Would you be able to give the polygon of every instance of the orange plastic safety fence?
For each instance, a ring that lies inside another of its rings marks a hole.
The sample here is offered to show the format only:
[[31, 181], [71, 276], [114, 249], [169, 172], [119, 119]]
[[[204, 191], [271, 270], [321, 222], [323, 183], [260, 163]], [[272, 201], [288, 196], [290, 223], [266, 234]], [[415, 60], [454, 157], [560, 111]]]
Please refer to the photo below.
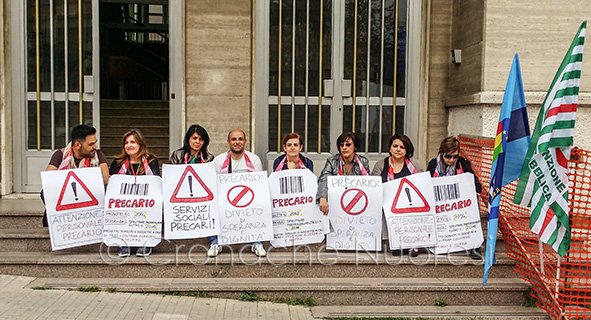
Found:
[[[570, 249], [562, 259], [546, 244], [540, 245], [538, 236], [529, 230], [529, 209], [512, 203], [515, 192], [516, 182], [503, 188], [499, 218], [499, 226], [504, 242], [505, 253], [516, 261], [516, 271], [532, 285], [532, 295], [536, 300], [536, 304], [555, 319], [591, 319], [591, 151], [574, 148], [569, 165], [569, 186], [571, 241]], [[470, 160], [483, 186], [480, 205], [483, 212], [488, 212], [488, 192], [494, 140], [490, 138], [460, 136], [462, 155]]]

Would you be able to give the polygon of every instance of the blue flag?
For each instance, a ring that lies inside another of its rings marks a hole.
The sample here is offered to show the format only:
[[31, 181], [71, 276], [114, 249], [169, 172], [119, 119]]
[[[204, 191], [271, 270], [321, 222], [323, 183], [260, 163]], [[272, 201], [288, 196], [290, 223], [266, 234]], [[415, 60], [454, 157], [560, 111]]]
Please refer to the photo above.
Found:
[[515, 54], [506, 87], [500, 113], [494, 147], [489, 194], [489, 205], [488, 226], [483, 281], [483, 286], [487, 284], [489, 270], [495, 262], [494, 254], [496, 245], [498, 226], [498, 218], [502, 187], [510, 183], [518, 178], [530, 143], [530, 133], [518, 54]]

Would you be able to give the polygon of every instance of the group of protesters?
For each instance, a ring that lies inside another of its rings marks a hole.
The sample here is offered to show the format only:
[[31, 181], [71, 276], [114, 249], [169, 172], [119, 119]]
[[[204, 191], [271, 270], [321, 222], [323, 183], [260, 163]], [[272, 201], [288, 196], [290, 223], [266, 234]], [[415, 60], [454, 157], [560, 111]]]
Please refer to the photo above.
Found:
[[[73, 127], [68, 145], [55, 151], [46, 170], [61, 170], [86, 167], [100, 167], [105, 185], [111, 175], [119, 174], [134, 175], [160, 175], [160, 165], [157, 157], [149, 152], [143, 135], [138, 129], [131, 129], [122, 135], [122, 150], [114, 159], [109, 168], [104, 153], [97, 148], [96, 129], [84, 124]], [[340, 135], [336, 142], [338, 153], [328, 158], [318, 179], [318, 190], [316, 198], [320, 211], [327, 216], [329, 211], [327, 176], [354, 175], [368, 175], [381, 176], [383, 183], [423, 171], [420, 165], [412, 159], [415, 147], [406, 135], [398, 133], [392, 136], [389, 141], [389, 156], [375, 163], [371, 172], [368, 159], [357, 152], [360, 148], [360, 141], [354, 132], [347, 132]], [[205, 128], [197, 124], [192, 124], [184, 135], [183, 146], [171, 154], [169, 160], [170, 164], [195, 164], [213, 162], [217, 174], [264, 171], [261, 161], [256, 154], [245, 150], [247, 139], [246, 133], [240, 129], [232, 129], [227, 136], [228, 151], [214, 157], [208, 150], [210, 138]], [[432, 177], [449, 176], [473, 171], [468, 160], [460, 156], [460, 142], [454, 137], [447, 137], [441, 143], [438, 155], [429, 162], [427, 168]], [[273, 171], [293, 169], [304, 169], [313, 171], [313, 161], [302, 154], [303, 141], [300, 134], [293, 132], [286, 135], [282, 140], [283, 153], [273, 163]], [[134, 250], [137, 256], [148, 256], [152, 251], [151, 247], [119, 247], [119, 257], [128, 257]], [[207, 255], [214, 258], [222, 251], [222, 246], [218, 244], [218, 236], [209, 237], [210, 246]], [[250, 250], [259, 257], [265, 256], [266, 252], [261, 242], [253, 242]], [[417, 256], [420, 252], [415, 249], [393, 250], [393, 255], [404, 255]], [[469, 253], [473, 259], [482, 259], [478, 248]], [[474, 174], [476, 190], [479, 194], [482, 189], [478, 180]], [[44, 216], [43, 224], [47, 227], [47, 217]]]

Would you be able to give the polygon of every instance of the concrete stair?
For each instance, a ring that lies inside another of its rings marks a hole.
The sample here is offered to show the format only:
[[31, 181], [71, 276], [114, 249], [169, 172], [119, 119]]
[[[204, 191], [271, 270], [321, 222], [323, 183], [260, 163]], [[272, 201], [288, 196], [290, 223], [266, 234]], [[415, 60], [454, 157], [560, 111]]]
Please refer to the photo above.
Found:
[[205, 253], [208, 247], [207, 239], [167, 241], [163, 240], [149, 257], [120, 259], [116, 255], [118, 250], [98, 244], [51, 252], [48, 231], [40, 227], [43, 208], [40, 200], [14, 200], [0, 199], [0, 274], [6, 274], [39, 277], [30, 285], [34, 287], [72, 289], [91, 286], [106, 290], [179, 294], [202, 294], [209, 297], [238, 298], [247, 293], [264, 300], [281, 301], [310, 299], [318, 305], [311, 309], [316, 317], [387, 317], [436, 319], [443, 317], [453, 319], [547, 319], [546, 314], [538, 309], [522, 307], [530, 289], [513, 270], [514, 262], [504, 254], [502, 235], [497, 244], [497, 263], [491, 271], [488, 287], [482, 287], [483, 262], [471, 259], [464, 253], [436, 256], [424, 251], [416, 258], [392, 256], [388, 250], [381, 252], [344, 252], [326, 251], [321, 243], [305, 247], [282, 249], [268, 248], [268, 256], [260, 259], [252, 254], [249, 246], [236, 245], [224, 247], [224, 251], [216, 258], [208, 258]]
[[169, 154], [169, 101], [163, 101], [120, 100], [103, 100], [101, 102], [101, 107], [100, 118], [101, 128], [99, 145], [107, 157], [110, 163], [114, 156], [121, 152], [122, 144], [121, 140], [123, 133], [132, 128], [138, 129], [144, 134], [149, 151], [157, 156], [161, 162], [168, 160]]

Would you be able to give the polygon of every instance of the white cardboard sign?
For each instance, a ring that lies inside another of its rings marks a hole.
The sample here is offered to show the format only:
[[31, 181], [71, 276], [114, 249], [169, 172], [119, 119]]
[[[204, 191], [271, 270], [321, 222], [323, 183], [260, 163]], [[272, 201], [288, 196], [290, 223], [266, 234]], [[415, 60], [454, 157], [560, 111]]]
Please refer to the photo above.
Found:
[[44, 194], [52, 250], [58, 250], [102, 242], [104, 199], [104, 189], [103, 180], [100, 168], [93, 167], [65, 170], [45, 171], [41, 173], [41, 177]]
[[105, 198], [105, 215], [103, 235], [103, 242], [109, 246], [155, 247], [161, 241], [162, 219], [162, 181], [160, 177], [152, 175], [142, 175], [138, 176], [117, 174], [110, 177]]
[[437, 243], [437, 237], [435, 213], [433, 193], [433, 184], [429, 172], [422, 172], [401, 178], [392, 180], [383, 184], [383, 209], [388, 230], [390, 249], [395, 250], [407, 248], [432, 247]]
[[273, 231], [271, 207], [271, 200], [269, 190], [267, 174], [264, 172], [256, 172], [221, 174], [218, 175], [218, 191], [219, 195], [218, 202], [220, 221], [220, 228], [221, 232], [218, 238], [219, 244], [226, 244], [247, 243], [267, 241], [273, 239]]
[[382, 223], [381, 217], [382, 189], [381, 177], [371, 176], [328, 176], [328, 187], [329, 216], [333, 231], [327, 235], [327, 248], [335, 250], [357, 250], [380, 251], [382, 243], [381, 237]]
[[272, 173], [269, 177], [269, 188], [272, 199], [272, 204], [274, 239], [270, 243], [275, 247], [283, 247], [306, 244], [319, 243], [324, 240], [324, 235], [329, 231], [324, 227], [328, 222], [328, 217], [322, 214], [315, 200], [318, 186], [316, 177], [310, 170], [304, 169], [297, 170], [284, 170]]
[[438, 241], [436, 246], [431, 251], [437, 254], [443, 253], [463, 251], [479, 247], [483, 244], [483, 235], [478, 204], [474, 182], [474, 177], [472, 173], [465, 173], [459, 175], [444, 177], [433, 178]]
[[200, 164], [172, 165], [164, 164], [162, 170], [164, 206], [164, 239], [182, 239], [199, 238], [219, 234], [220, 227], [218, 209], [217, 177], [214, 165], [210, 163]]

